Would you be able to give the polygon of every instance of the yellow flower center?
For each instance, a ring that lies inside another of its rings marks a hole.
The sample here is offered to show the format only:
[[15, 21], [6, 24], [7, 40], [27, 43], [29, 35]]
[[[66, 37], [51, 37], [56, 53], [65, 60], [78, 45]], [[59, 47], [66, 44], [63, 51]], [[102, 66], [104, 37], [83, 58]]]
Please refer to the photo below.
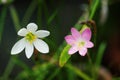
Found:
[[25, 37], [26, 39], [27, 40], [31, 43], [37, 38], [36, 35], [32, 34], [34, 33], [29, 32], [28, 35], [27, 33]]
[[83, 41], [79, 42], [78, 45], [79, 47], [83, 47], [85, 44], [85, 42]]

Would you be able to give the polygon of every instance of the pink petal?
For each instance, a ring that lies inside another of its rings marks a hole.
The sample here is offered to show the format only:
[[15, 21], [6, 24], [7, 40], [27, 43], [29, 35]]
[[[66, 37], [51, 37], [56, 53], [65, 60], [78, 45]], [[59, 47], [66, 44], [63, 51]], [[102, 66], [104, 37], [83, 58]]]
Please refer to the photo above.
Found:
[[91, 48], [95, 45], [90, 41], [87, 41], [89, 42], [86, 42], [85, 47], [87, 48]]
[[87, 52], [87, 48], [83, 48], [85, 47], [81, 48], [79, 51], [79, 53], [81, 56], [85, 56]]
[[81, 36], [80, 32], [75, 29], [76, 28], [71, 28], [71, 32], [73, 37], [76, 39], [80, 38]]
[[91, 38], [91, 32], [90, 28], [86, 28], [82, 33], [82, 38], [87, 39], [85, 40], [90, 40]]
[[68, 44], [73, 45], [75, 41], [73, 37], [70, 35], [69, 35], [65, 37], [65, 39]]
[[69, 50], [68, 54], [69, 52], [69, 54], [73, 54], [77, 52], [78, 50], [76, 46], [72, 46]]

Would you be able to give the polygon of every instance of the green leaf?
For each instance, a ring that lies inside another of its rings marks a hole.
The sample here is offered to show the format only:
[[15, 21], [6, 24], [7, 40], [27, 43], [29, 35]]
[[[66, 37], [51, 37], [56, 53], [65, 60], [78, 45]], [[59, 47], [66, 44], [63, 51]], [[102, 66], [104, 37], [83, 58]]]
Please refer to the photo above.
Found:
[[59, 64], [62, 68], [64, 65], [68, 60], [68, 59], [72, 56], [68, 54], [68, 51], [70, 47], [70, 45], [67, 45], [63, 50], [60, 56]]

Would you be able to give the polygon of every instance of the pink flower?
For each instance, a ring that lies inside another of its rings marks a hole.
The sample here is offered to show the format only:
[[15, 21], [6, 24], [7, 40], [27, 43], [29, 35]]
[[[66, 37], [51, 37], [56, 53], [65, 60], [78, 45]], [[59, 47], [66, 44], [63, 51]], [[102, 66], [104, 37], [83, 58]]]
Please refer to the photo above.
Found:
[[91, 37], [91, 32], [90, 28], [83, 29], [85, 30], [81, 32], [83, 33], [81, 33], [74, 28], [71, 28], [71, 31], [72, 35], [69, 35], [65, 37], [66, 42], [70, 45], [72, 46], [69, 51], [68, 53], [71, 54], [73, 54], [77, 52], [78, 51], [80, 52], [78, 53], [82, 56], [85, 56], [87, 52], [87, 48], [91, 48], [95, 45], [90, 41]]

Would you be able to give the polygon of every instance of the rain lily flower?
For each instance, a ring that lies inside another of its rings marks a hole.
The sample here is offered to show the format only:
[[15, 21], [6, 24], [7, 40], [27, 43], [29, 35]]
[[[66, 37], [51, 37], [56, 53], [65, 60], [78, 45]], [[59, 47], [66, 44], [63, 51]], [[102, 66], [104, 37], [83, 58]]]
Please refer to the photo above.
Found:
[[85, 30], [81, 32], [83, 33], [81, 33], [74, 28], [71, 28], [71, 31], [72, 35], [69, 35], [65, 37], [65, 39], [68, 44], [72, 46], [68, 52], [69, 54], [73, 54], [77, 52], [78, 51], [80, 52], [78, 53], [82, 56], [85, 56], [87, 52], [87, 48], [91, 48], [95, 45], [90, 41], [91, 37], [91, 32], [90, 28], [83, 29]]
[[17, 34], [20, 36], [21, 36], [25, 37], [23, 38], [17, 42], [16, 43], [13, 47], [11, 51], [11, 54], [14, 54], [12, 55], [17, 54], [19, 53], [25, 49], [25, 53], [27, 58], [30, 58], [32, 55], [34, 51], [34, 46], [39, 52], [44, 53], [48, 53], [49, 52], [49, 48], [47, 44], [46, 45], [46, 41], [45, 43], [42, 39], [39, 38], [43, 38], [48, 36], [49, 34], [50, 36], [50, 32], [45, 30], [41, 30], [35, 31], [39, 28], [38, 27], [35, 23], [29, 23], [27, 26], [27, 28], [23, 28], [19, 30]]

